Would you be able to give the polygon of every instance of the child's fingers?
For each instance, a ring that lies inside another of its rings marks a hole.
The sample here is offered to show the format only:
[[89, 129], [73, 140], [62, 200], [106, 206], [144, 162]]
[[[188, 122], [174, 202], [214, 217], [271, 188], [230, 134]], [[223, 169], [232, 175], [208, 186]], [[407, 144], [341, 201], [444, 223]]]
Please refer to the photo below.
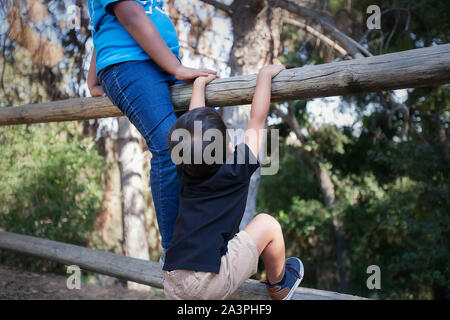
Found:
[[208, 69], [200, 69], [201, 72], [209, 74], [217, 74], [217, 71], [215, 71]]
[[215, 74], [209, 74], [205, 75], [202, 75], [198, 77], [197, 76], [197, 80], [199, 78], [203, 78], [205, 83], [207, 84], [218, 78], [219, 77]]
[[102, 87], [100, 86], [96, 86], [91, 89], [90, 88], [90, 93], [92, 97], [105, 96], [106, 96], [105, 92], [104, 92]]
[[202, 71], [197, 71], [195, 75], [196, 76], [201, 76], [208, 77], [209, 75], [209, 73]]
[[214, 71], [207, 69], [196, 69], [191, 75], [192, 79], [200, 77], [204, 77], [209, 79], [208, 80], [209, 82], [217, 78], [219, 78], [219, 76], [216, 71]]
[[207, 78], [207, 83], [209, 83], [218, 78], [219, 76], [215, 74], [209, 74]]

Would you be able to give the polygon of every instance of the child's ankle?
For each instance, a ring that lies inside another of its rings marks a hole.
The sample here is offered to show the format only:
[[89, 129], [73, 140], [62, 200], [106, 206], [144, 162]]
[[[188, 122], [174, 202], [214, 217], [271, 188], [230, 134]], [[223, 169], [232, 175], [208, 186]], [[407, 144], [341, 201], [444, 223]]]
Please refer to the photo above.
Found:
[[273, 282], [268, 279], [269, 284], [273, 286], [273, 285], [284, 282], [284, 281], [286, 277], [286, 272], [284, 272], [283, 277], [278, 281]]

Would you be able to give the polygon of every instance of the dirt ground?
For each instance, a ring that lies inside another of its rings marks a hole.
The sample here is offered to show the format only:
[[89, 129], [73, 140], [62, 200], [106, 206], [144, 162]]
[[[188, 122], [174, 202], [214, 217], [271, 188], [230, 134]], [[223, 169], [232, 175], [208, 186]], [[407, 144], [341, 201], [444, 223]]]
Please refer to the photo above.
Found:
[[0, 299], [15, 300], [118, 300], [159, 300], [164, 299], [163, 289], [149, 288], [149, 290], [144, 292], [132, 290], [125, 288], [115, 284], [107, 283], [103, 286], [89, 283], [81, 283], [81, 288], [69, 290], [66, 285], [67, 277], [55, 274], [47, 273], [36, 273], [23, 270], [14, 269], [0, 264]]

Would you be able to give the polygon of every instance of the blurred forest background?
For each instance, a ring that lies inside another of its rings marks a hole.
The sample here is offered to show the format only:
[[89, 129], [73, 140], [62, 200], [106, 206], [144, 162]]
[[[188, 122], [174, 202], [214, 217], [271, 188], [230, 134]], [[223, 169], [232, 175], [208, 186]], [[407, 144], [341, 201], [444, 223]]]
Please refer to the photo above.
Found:
[[[302, 286], [382, 299], [450, 299], [450, 223], [449, 156], [450, 89], [447, 85], [385, 93], [374, 93], [352, 96], [273, 104], [268, 126], [280, 129], [280, 170], [277, 175], [256, 177], [249, 200], [248, 211], [271, 213], [282, 225], [289, 255], [301, 256], [307, 270]], [[182, 62], [191, 67], [204, 66], [219, 70], [222, 76], [256, 73], [263, 64], [281, 62], [290, 67], [324, 63], [448, 43], [450, 38], [450, 2], [435, 0], [317, 0], [251, 0], [245, 1], [167, 0], [166, 9], [179, 33]], [[84, 121], [0, 127], [0, 229], [37, 236], [118, 253], [125, 253], [121, 195], [120, 144], [121, 136], [117, 118]], [[87, 71], [93, 49], [86, 0], [81, 0], [0, 0], [0, 108], [89, 95], [86, 84]], [[157, 260], [162, 251], [149, 186], [149, 152], [138, 135], [142, 155], [136, 158], [143, 173], [142, 189], [146, 206], [143, 211], [148, 248], [142, 248], [149, 259]], [[35, 270], [65, 273], [64, 268], [52, 263], [0, 251], [0, 263]], [[381, 30], [368, 30], [366, 8], [374, 3], [381, 7]], [[366, 268], [377, 264], [381, 270], [381, 290], [368, 290]], [[245, 119], [247, 108], [227, 108], [222, 111], [229, 125], [240, 126], [230, 119]], [[360, 52], [342, 44], [336, 30], [354, 40], [351, 44]], [[265, 279], [263, 270], [256, 278]]]

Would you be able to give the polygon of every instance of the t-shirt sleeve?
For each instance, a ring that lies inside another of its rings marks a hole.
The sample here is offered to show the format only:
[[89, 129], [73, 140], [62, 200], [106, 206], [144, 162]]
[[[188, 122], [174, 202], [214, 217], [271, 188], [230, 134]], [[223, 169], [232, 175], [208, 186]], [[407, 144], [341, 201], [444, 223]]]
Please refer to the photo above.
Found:
[[252, 175], [260, 166], [260, 164], [256, 157], [245, 143], [240, 143], [242, 144], [237, 145], [234, 152], [234, 161], [233, 165], [234, 171], [242, 180], [246, 181], [250, 179]]
[[122, 0], [100, 0], [101, 3], [105, 10], [108, 14], [115, 15], [113, 9], [113, 5]]

